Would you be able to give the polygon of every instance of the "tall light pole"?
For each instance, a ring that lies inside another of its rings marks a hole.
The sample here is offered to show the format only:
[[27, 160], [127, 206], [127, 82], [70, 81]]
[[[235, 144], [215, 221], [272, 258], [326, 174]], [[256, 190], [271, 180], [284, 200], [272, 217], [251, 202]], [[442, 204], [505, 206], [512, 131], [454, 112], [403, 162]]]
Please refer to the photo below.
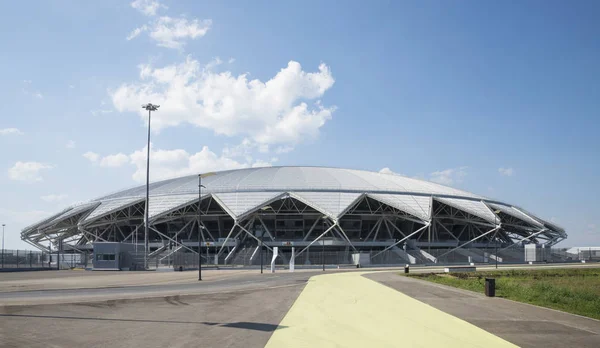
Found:
[[[201, 189], [206, 187], [201, 184], [201, 179], [215, 174], [214, 172], [208, 172], [210, 173], [198, 174], [198, 200], [199, 198], [198, 205], [198, 265], [199, 269], [198, 280], [200, 281], [202, 280], [201, 273], [201, 229], [203, 228], [202, 224], [201, 207]], [[208, 257], [208, 250], [207, 255]]]
[[145, 213], [144, 217], [145, 233], [145, 244], [144, 263], [144, 267], [147, 271], [148, 267], [149, 241], [149, 227], [148, 223], [149, 213], [149, 181], [150, 147], [151, 121], [151, 111], [157, 111], [160, 106], [149, 103], [141, 106], [142, 108], [148, 110], [148, 128], [147, 153], [146, 188], [146, 192]]
[[2, 255], [1, 253], [2, 259], [2, 270], [4, 267], [4, 244], [5, 237], [4, 232], [5, 228], [5, 224], [2, 224]]
[[[260, 246], [259, 253], [261, 270], [261, 274], [263, 274], [263, 245], [265, 229], [261, 229], [261, 233]], [[260, 209], [261, 222], [264, 218], [264, 212], [273, 208], [270, 206], [265, 206]], [[263, 222], [260, 223], [264, 223], [264, 220]]]
[[198, 280], [201, 281], [202, 279], [201, 272], [202, 268], [201, 257], [201, 230], [202, 226], [201, 221], [201, 189], [206, 187], [201, 184], [202, 174], [199, 174], [198, 177], [198, 268], [199, 266]]

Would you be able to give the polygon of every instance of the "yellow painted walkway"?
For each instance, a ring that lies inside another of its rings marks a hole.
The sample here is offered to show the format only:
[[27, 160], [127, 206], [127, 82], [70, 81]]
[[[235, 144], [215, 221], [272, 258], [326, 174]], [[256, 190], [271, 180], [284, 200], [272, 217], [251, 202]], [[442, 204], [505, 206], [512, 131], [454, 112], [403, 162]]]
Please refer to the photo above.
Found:
[[352, 272], [317, 276], [311, 278], [309, 282], [269, 340], [266, 347], [364, 347], [369, 348], [386, 347], [516, 347], [510, 343], [469, 323], [441, 311], [390, 288], [361, 276], [365, 273]]

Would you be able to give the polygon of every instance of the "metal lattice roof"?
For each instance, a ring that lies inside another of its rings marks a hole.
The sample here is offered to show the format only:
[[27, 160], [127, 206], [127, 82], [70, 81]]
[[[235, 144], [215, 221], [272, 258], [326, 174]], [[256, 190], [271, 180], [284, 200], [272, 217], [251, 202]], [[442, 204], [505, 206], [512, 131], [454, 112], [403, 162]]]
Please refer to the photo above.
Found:
[[[430, 182], [398, 175], [349, 169], [318, 167], [266, 167], [224, 171], [202, 178], [202, 184], [207, 188], [202, 191], [203, 195], [214, 197], [221, 206], [235, 219], [241, 218], [282, 195], [288, 194], [334, 219], [340, 218], [361, 196], [366, 194], [370, 197], [426, 221], [431, 219], [431, 198], [494, 223], [498, 219], [488, 206], [495, 203], [494, 207], [528, 222], [539, 224], [546, 222], [524, 211], [515, 208], [511, 205], [479, 196], [472, 193]], [[198, 193], [198, 175], [191, 175], [183, 177], [160, 181], [150, 184], [149, 214], [151, 219], [196, 202]], [[145, 184], [89, 201], [86, 205], [62, 212], [22, 231], [37, 229], [41, 224], [50, 222], [54, 223], [87, 209], [89, 213], [80, 223], [85, 224], [111, 213], [141, 202], [145, 199]]]

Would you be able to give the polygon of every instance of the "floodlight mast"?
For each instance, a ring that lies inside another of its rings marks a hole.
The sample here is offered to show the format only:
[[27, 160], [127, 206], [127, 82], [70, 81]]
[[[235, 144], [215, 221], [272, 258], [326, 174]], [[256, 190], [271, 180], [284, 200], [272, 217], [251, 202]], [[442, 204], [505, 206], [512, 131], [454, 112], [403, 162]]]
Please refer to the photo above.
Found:
[[145, 233], [145, 237], [144, 241], [145, 245], [144, 252], [144, 269], [148, 270], [149, 238], [149, 226], [148, 222], [149, 216], [149, 181], [150, 147], [151, 121], [151, 111], [157, 111], [160, 105], [154, 105], [149, 103], [141, 106], [142, 108], [148, 110], [148, 120], [147, 153], [146, 183], [146, 190], [145, 213], [144, 217]]

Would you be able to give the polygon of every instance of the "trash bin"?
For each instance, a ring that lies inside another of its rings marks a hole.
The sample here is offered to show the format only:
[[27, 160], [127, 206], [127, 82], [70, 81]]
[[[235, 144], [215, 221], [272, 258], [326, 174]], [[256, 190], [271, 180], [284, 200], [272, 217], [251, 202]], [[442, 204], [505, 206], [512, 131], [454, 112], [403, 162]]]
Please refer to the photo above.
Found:
[[407, 265], [409, 264], [405, 265], [404, 269], [404, 273], [407, 274], [409, 273], [409, 265]]
[[493, 278], [485, 278], [485, 295], [489, 297], [495, 297], [495, 279]]

